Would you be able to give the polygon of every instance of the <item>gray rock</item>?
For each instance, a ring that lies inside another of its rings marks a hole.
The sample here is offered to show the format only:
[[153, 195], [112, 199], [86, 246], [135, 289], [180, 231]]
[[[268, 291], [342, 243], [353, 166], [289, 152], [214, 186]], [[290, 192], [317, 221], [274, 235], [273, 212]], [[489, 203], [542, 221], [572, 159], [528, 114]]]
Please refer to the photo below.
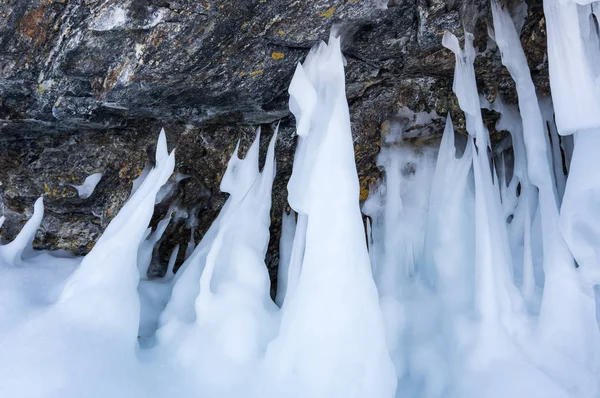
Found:
[[[172, 183], [172, 193], [158, 208], [157, 220], [176, 202], [180, 217], [172, 223], [156, 255], [156, 264], [165, 264], [168, 253], [176, 242], [185, 244], [192, 228], [198, 241], [225, 201], [217, 186], [236, 141], [241, 138], [243, 151], [251, 143], [256, 126], [263, 125], [263, 149], [276, 122], [282, 120], [282, 132], [277, 144], [278, 172], [274, 193], [271, 271], [276, 265], [277, 239], [281, 212], [286, 205], [285, 184], [290, 173], [294, 147], [293, 124], [287, 106], [287, 88], [296, 64], [318, 40], [327, 38], [332, 28], [343, 36], [343, 51], [347, 61], [346, 80], [363, 199], [378, 173], [374, 160], [379, 148], [382, 123], [402, 111], [450, 113], [460, 130], [465, 123], [451, 89], [455, 56], [441, 46], [441, 36], [446, 29], [461, 37], [464, 28], [475, 32], [479, 55], [476, 66], [479, 90], [491, 101], [501, 94], [507, 102], [516, 102], [513, 82], [501, 64], [496, 48], [488, 44], [487, 27], [491, 19], [487, 0], [178, 0], [0, 0], [0, 194], [7, 220], [1, 234], [10, 240], [30, 214], [35, 198], [45, 194], [46, 216], [35, 243], [38, 248], [63, 248], [79, 254], [86, 253], [130, 193], [131, 182], [151, 159], [154, 142], [161, 126], [166, 127], [170, 146], [177, 148], [177, 171], [190, 177]], [[541, 0], [530, 0], [521, 36], [539, 94], [548, 95], [545, 31]], [[429, 125], [414, 127], [414, 142], [421, 145], [434, 143], [444, 127], [441, 119], [433, 119]], [[71, 184], [81, 184], [86, 176], [100, 171], [105, 176], [89, 199], [80, 199]], [[492, 128], [498, 115], [485, 113], [495, 143], [507, 135]], [[522, 23], [523, 8], [516, 1], [508, 0], [506, 5]]]

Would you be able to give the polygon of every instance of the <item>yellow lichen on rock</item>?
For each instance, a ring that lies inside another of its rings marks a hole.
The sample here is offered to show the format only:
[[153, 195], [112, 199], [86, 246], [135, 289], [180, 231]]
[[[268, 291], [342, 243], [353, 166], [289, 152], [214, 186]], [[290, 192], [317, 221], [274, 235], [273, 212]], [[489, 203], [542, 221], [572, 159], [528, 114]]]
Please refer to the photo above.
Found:
[[336, 7], [333, 7], [333, 6], [328, 9], [320, 14], [320, 16], [327, 18], [331, 18], [336, 10]]

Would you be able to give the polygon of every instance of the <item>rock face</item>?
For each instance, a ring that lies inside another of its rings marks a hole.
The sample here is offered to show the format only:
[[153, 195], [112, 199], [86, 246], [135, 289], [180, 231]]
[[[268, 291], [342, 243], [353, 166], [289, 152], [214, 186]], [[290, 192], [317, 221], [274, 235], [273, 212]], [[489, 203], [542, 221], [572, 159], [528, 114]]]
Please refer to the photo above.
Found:
[[[479, 90], [491, 101], [499, 94], [508, 102], [516, 102], [514, 86], [492, 41], [488, 41], [489, 3], [483, 0], [143, 0], [4, 0], [0, 4], [0, 195], [7, 221], [1, 233], [11, 239], [29, 215], [36, 197], [45, 194], [46, 217], [35, 244], [41, 248], [62, 248], [81, 254], [86, 253], [129, 194], [132, 182], [151, 159], [154, 142], [161, 126], [166, 128], [170, 145], [177, 147], [177, 178], [172, 179], [171, 192], [159, 207], [163, 215], [174, 202], [179, 211], [156, 255], [158, 264], [175, 241], [187, 242], [192, 229], [197, 242], [214, 218], [225, 197], [218, 191], [220, 177], [237, 140], [241, 138], [243, 151], [252, 140], [255, 128], [262, 124], [264, 148], [276, 122], [280, 120], [282, 132], [278, 142], [278, 174], [274, 192], [272, 249], [276, 248], [280, 214], [286, 203], [285, 188], [293, 154], [293, 121], [287, 108], [287, 88], [296, 64], [319, 39], [326, 39], [332, 27], [343, 36], [347, 86], [363, 200], [378, 172], [374, 160], [379, 148], [380, 136], [394, 127], [396, 118], [414, 119], [413, 112], [428, 112], [410, 123], [412, 139], [418, 144], [437, 138], [443, 129], [443, 116], [449, 111], [459, 128], [464, 122], [451, 89], [455, 56], [441, 46], [441, 36], [446, 29], [461, 37], [464, 29], [474, 32], [480, 55], [476, 62]], [[539, 93], [548, 96], [545, 30], [541, 0], [529, 0], [527, 5], [510, 0], [507, 4], [517, 23], [523, 25], [521, 37]], [[71, 184], [82, 184], [85, 177], [100, 171], [104, 176], [90, 198], [80, 199]], [[491, 130], [496, 115], [487, 113]], [[497, 143], [506, 135], [493, 132]], [[277, 258], [266, 260], [275, 267]]]

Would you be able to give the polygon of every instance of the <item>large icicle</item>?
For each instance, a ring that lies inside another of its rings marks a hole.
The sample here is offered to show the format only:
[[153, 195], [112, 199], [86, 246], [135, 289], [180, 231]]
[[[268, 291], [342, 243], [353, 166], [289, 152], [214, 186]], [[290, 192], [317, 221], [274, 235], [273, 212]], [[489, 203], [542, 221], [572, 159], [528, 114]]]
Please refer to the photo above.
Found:
[[[153, 213], [156, 193], [171, 175], [174, 167], [174, 154], [167, 154], [165, 133], [161, 131], [156, 152], [156, 167], [150, 172], [134, 195], [130, 198], [119, 213], [111, 222], [99, 240], [66, 285], [61, 298], [61, 306], [70, 307], [74, 310], [83, 310], [97, 322], [104, 322], [104, 328], [115, 321], [115, 327], [129, 330], [124, 334], [136, 342], [139, 319], [139, 301], [136, 290], [139, 279], [137, 264], [138, 247], [145, 234], [147, 226]], [[88, 308], [93, 308], [100, 304], [103, 306], [90, 313]], [[123, 315], [115, 317], [115, 308]], [[110, 299], [103, 297], [110, 291]]]
[[[559, 226], [558, 198], [555, 184], [550, 145], [527, 62], [516, 31], [508, 13], [500, 8], [499, 4], [493, 1], [492, 6], [496, 41], [502, 53], [502, 60], [515, 80], [523, 123], [525, 143], [527, 150], [528, 170], [531, 182], [538, 187], [545, 281], [538, 330], [544, 349], [547, 353], [555, 346], [578, 364], [561, 362], [551, 363], [545, 358], [536, 360], [551, 375], [581, 366], [586, 367], [593, 372], [598, 370], [600, 355], [600, 334], [596, 326], [592, 285], [582, 288], [569, 250], [561, 234]], [[566, 24], [573, 7], [553, 4], [553, 0], [545, 0], [547, 18], [559, 18]], [[565, 63], [563, 53], [560, 60], [550, 58], [556, 68], [551, 70], [551, 81], [556, 81], [561, 65], [572, 65], [573, 59]], [[549, 49], [554, 45], [559, 45], [564, 36], [557, 40], [554, 29], [565, 27], [549, 26], [557, 21], [548, 21]], [[593, 375], [587, 381], [576, 385], [584, 391], [592, 385]], [[565, 129], [561, 113], [557, 110], [556, 117], [559, 128]], [[577, 196], [577, 207], [586, 207], [582, 202], [582, 196]], [[564, 107], [564, 99], [569, 97], [561, 97], [556, 108]], [[563, 77], [559, 84], [574, 84]], [[585, 372], [582, 368], [578, 373], [579, 378], [585, 377]], [[568, 45], [576, 48], [579, 42], [573, 42]], [[559, 91], [559, 95], [569, 95], [569, 92]], [[557, 15], [557, 7], [561, 8], [561, 15]], [[578, 95], [587, 95], [583, 89]], [[569, 382], [565, 387], [574, 388]], [[589, 221], [590, 212], [585, 213]], [[575, 156], [574, 161], [583, 158]], [[570, 182], [577, 175], [571, 175]], [[552, 84], [553, 94], [556, 86]], [[596, 238], [600, 240], [600, 232]], [[569, 202], [567, 194], [567, 207]]]
[[[352, 145], [348, 107], [345, 96], [343, 60], [340, 49], [340, 39], [332, 36], [328, 44], [322, 43], [311, 51], [304, 64], [298, 66], [290, 92], [293, 103], [302, 105], [316, 91], [317, 97], [313, 113], [308, 109], [300, 108], [300, 114], [292, 107], [300, 127], [309, 124], [308, 131], [298, 130], [304, 140], [297, 149], [292, 177], [288, 185], [290, 205], [306, 220], [306, 228], [301, 227], [301, 217], [296, 232], [296, 238], [305, 233], [306, 242], [294, 294], [285, 298], [279, 336], [270, 344], [266, 354], [263, 379], [273, 380], [271, 396], [327, 398], [342, 397], [368, 398], [375, 397], [387, 398], [395, 396], [395, 373], [386, 348], [384, 326], [371, 273], [358, 201], [359, 187]], [[304, 122], [303, 117], [310, 117], [311, 123]]]
[[470, 32], [465, 32], [465, 40], [464, 51], [460, 46], [458, 39], [451, 32], [446, 31], [443, 36], [442, 41], [443, 46], [451, 50], [455, 55], [456, 64], [455, 69], [453, 85], [453, 90], [458, 99], [460, 107], [467, 115], [467, 130], [477, 141], [478, 147], [484, 148], [489, 145], [489, 136], [485, 130], [481, 114], [474, 69], [473, 65], [476, 55], [476, 51], [473, 45], [473, 36]]
[[600, 98], [598, 84], [588, 57], [586, 53], [586, 47], [579, 21], [578, 6], [573, 0], [543, 0], [547, 36], [548, 60], [550, 83], [556, 118], [559, 134], [567, 135], [579, 130], [594, 128], [600, 128]]
[[[102, 236], [74, 273], [70, 276], [58, 301], [50, 306], [40, 308], [27, 322], [12, 328], [11, 333], [2, 337], [3, 343], [0, 347], [0, 358], [12, 366], [3, 368], [3, 381], [0, 385], [0, 395], [49, 398], [85, 396], [102, 398], [108, 396], [120, 397], [144, 395], [145, 383], [131, 383], [126, 380], [137, 377], [136, 347], [140, 310], [137, 288], [139, 277], [137, 267], [137, 251], [153, 212], [156, 193], [173, 172], [174, 156], [167, 153], [165, 136], [161, 133], [156, 155], [156, 166], [148, 175], [139, 188], [109, 225]], [[28, 386], [24, 395], [22, 389]]]
[[[474, 253], [472, 249], [475, 239], [473, 218], [474, 194], [472, 183], [472, 165], [473, 149], [471, 145], [467, 145], [461, 158], [456, 158], [454, 131], [450, 115], [448, 115], [437, 159], [429, 203], [429, 209], [426, 234], [425, 259], [426, 274], [438, 291], [441, 300], [452, 314], [462, 312], [472, 307], [473, 293], [473, 276]], [[451, 242], [459, 230], [462, 244], [457, 245]]]
[[[544, 396], [565, 397], [565, 393], [549, 378], [537, 368], [531, 365], [521, 351], [516, 339], [526, 331], [526, 317], [521, 295], [514, 284], [512, 261], [508, 235], [501, 202], [497, 174], [493, 180], [486, 146], [481, 145], [481, 138], [489, 135], [482, 123], [468, 121], [474, 117], [478, 121], [482, 117], [478, 108], [476, 116], [466, 111], [467, 129], [476, 128], [476, 132], [470, 131], [471, 135], [477, 137], [477, 148], [471, 140], [474, 153], [473, 163], [475, 186], [475, 286], [474, 305], [478, 320], [474, 325], [473, 345], [464, 361], [464, 371], [470, 376], [459, 378], [457, 388], [460, 396], [490, 396], [491, 391], [495, 396], [528, 397], [539, 393]], [[457, 39], [445, 38], [444, 43], [455, 43], [448, 48], [457, 51]], [[456, 91], [457, 95], [477, 96], [477, 92], [467, 91]], [[518, 376], [519, 383], [511, 383]], [[470, 46], [468, 36], [466, 46]]]
[[163, 339], [169, 339], [179, 323], [192, 323], [197, 319], [194, 304], [200, 290], [199, 280], [205, 266], [208, 253], [211, 248], [218, 233], [222, 221], [245, 196], [259, 175], [258, 165], [260, 137], [258, 129], [256, 138], [248, 150], [244, 159], [239, 159], [239, 140], [228, 163], [221, 185], [221, 190], [230, 192], [230, 196], [223, 206], [219, 214], [192, 253], [181, 266], [175, 277], [175, 283], [171, 297], [165, 310], [162, 314], [160, 323], [162, 327], [159, 333]]
[[[159, 348], [167, 357], [173, 356], [173, 370], [189, 377], [192, 388], [203, 391], [210, 396], [225, 394], [242, 394], [251, 371], [255, 369], [268, 343], [276, 333], [278, 309], [269, 296], [270, 286], [269, 276], [264, 261], [269, 239], [270, 212], [272, 183], [275, 176], [275, 141], [278, 134], [274, 134], [270, 142], [263, 172], [258, 173], [258, 154], [259, 134], [243, 162], [237, 158], [237, 147], [220, 187], [231, 195], [226, 209], [220, 214], [214, 235], [210, 236], [210, 246], [201, 243], [196, 250], [207, 250], [205, 254], [201, 252], [193, 254], [191, 258], [205, 259], [205, 264], [189, 263], [185, 273], [178, 278], [174, 289], [180, 289], [178, 300], [184, 305], [184, 300], [191, 300], [195, 320], [191, 322], [175, 317], [167, 319], [159, 334]], [[192, 267], [202, 267], [200, 278], [193, 280], [197, 273]]]
[[[497, 97], [493, 104], [484, 104], [490, 108], [498, 112], [501, 116], [496, 125], [498, 131], [506, 130], [511, 133], [513, 148], [513, 169], [512, 178], [507, 186], [506, 178], [507, 166], [503, 161], [497, 164], [500, 174], [499, 180], [502, 203], [504, 210], [504, 218], [510, 221], [507, 226], [512, 259], [513, 276], [516, 284], [520, 285], [526, 303], [531, 311], [538, 312], [539, 298], [536, 294], [535, 280], [532, 275], [534, 266], [533, 257], [534, 252], [541, 258], [543, 253], [538, 250], [541, 245], [541, 237], [531, 235], [532, 218], [538, 203], [538, 190], [530, 181], [528, 169], [528, 160], [523, 129], [523, 122], [516, 106], [504, 104], [501, 98]], [[539, 267], [541, 272], [542, 265], [540, 263]]]
[[[463, 108], [463, 103], [479, 102], [475, 81], [475, 76], [462, 66], [462, 51], [455, 36], [446, 31], [442, 44], [455, 53], [457, 60], [457, 70], [463, 70], [464, 76], [457, 76], [471, 89], [455, 89], [467, 122], [467, 132], [477, 140], [477, 151], [473, 158], [476, 197], [476, 268], [475, 307], [482, 319], [480, 334], [482, 347], [490, 342], [485, 339], [495, 339], [500, 327], [512, 327], [513, 318], [509, 315], [515, 309], [519, 310], [518, 297], [515, 293], [512, 277], [512, 264], [505, 221], [501, 218], [503, 213], [498, 190], [494, 185], [490, 169], [487, 150], [489, 135], [482, 121], [481, 111], [479, 106], [474, 110], [470, 108]], [[469, 54], [474, 51], [471, 34], [465, 33], [465, 51]], [[466, 59], [472, 63], [475, 55]], [[499, 350], [495, 354], [502, 354]], [[500, 319], [502, 313], [504, 319]]]

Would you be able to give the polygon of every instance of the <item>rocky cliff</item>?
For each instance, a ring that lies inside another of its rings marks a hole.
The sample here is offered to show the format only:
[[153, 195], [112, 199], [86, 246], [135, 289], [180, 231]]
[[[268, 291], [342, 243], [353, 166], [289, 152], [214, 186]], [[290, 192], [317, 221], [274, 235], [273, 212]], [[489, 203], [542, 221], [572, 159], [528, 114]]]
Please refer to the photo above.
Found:
[[[291, 171], [294, 121], [287, 108], [287, 88], [296, 64], [319, 39], [326, 39], [332, 28], [341, 34], [346, 62], [347, 96], [350, 105], [362, 198], [366, 197], [369, 183], [379, 176], [375, 161], [381, 139], [399, 117], [410, 120], [408, 134], [416, 145], [434, 144], [443, 128], [443, 116], [449, 111], [459, 129], [464, 122], [451, 89], [455, 55], [441, 46], [441, 36], [446, 29], [462, 37], [463, 29], [474, 32], [479, 53], [476, 63], [479, 91], [492, 101], [499, 95], [507, 102], [516, 102], [513, 82], [501, 64], [497, 48], [488, 37], [489, 3], [484, 0], [269, 0], [0, 0], [0, 196], [6, 220], [2, 230], [3, 238], [12, 238], [31, 212], [34, 200], [44, 194], [47, 213], [34, 245], [39, 248], [61, 248], [80, 254], [86, 253], [127, 198], [133, 181], [150, 161], [157, 134], [164, 125], [171, 147], [176, 147], [177, 169], [166, 198], [158, 208], [161, 215], [174, 203], [179, 211], [156, 255], [157, 265], [177, 241], [186, 244], [192, 231], [197, 242], [216, 215], [226, 196], [219, 192], [220, 177], [238, 138], [244, 151], [259, 125], [263, 130], [263, 150], [276, 123], [281, 120], [281, 133], [277, 146], [278, 173], [274, 189], [272, 253], [276, 253], [280, 214], [286, 204], [285, 185]], [[505, 5], [522, 28], [521, 38], [539, 94], [548, 95], [545, 28], [541, 0], [521, 2], [509, 0]], [[91, 197], [82, 200], [73, 186], [97, 171], [104, 175]], [[507, 135], [492, 128], [498, 115], [485, 113], [495, 144]], [[274, 256], [266, 260], [273, 268], [278, 261]]]

